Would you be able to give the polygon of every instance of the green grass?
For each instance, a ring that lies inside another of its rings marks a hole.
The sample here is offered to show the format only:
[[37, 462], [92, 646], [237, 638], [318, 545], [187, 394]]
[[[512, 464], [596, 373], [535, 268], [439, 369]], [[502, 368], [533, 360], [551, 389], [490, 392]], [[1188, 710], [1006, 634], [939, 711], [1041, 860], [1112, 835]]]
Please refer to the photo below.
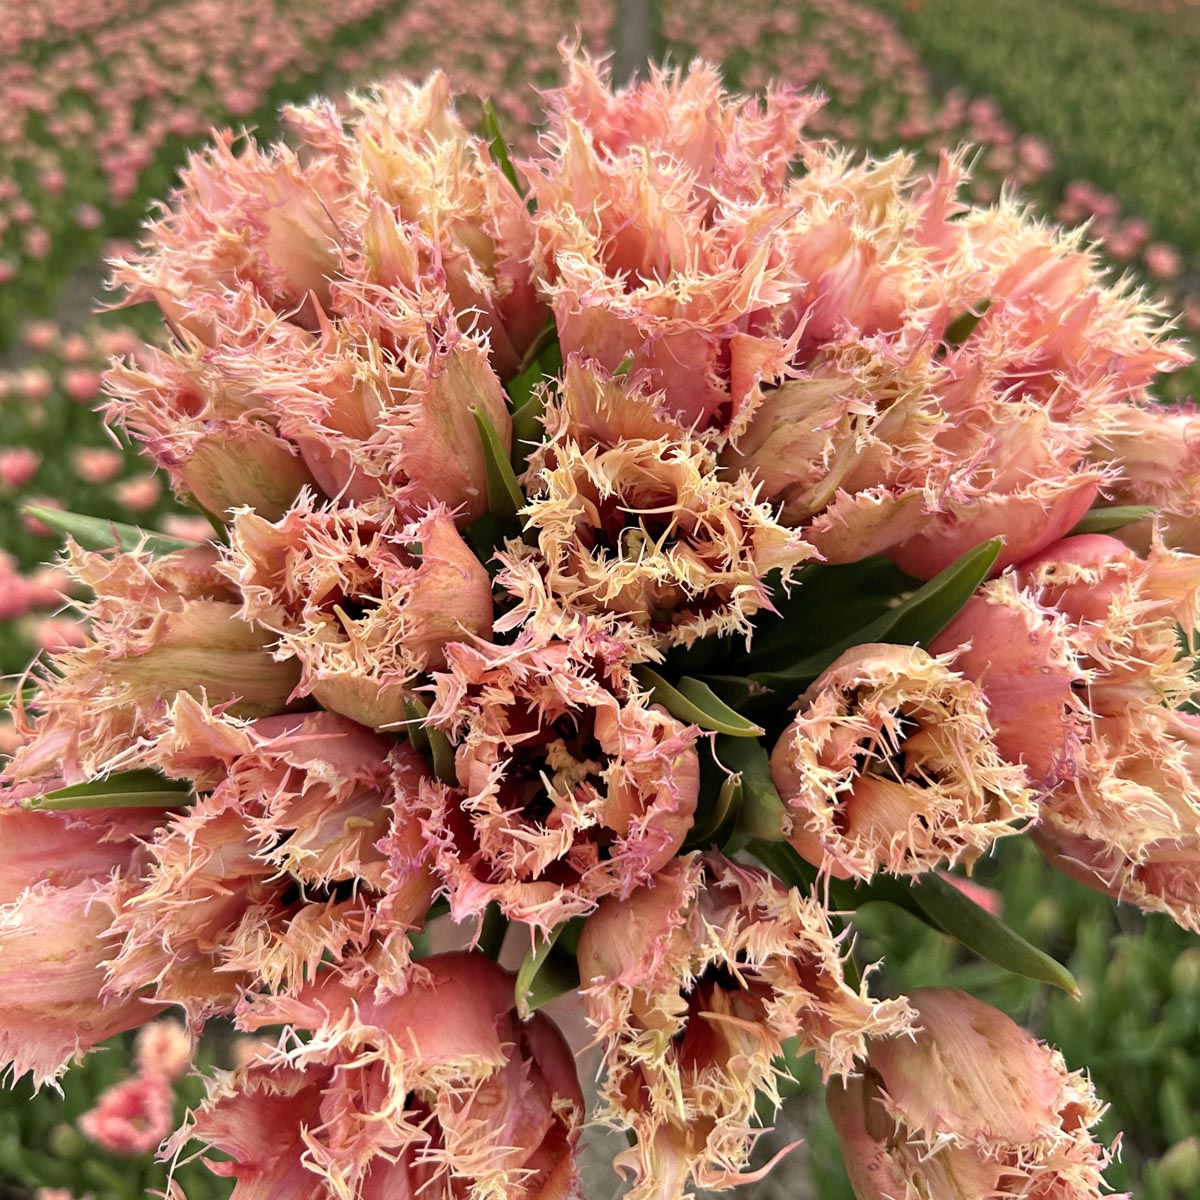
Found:
[[1149, 218], [1157, 236], [1174, 242], [1194, 256], [1200, 255], [1200, 218], [1195, 200], [1200, 189], [1200, 91], [1196, 86], [1196, 64], [1200, 59], [1200, 11], [1168, 15], [1135, 13], [1094, 0], [922, 0], [918, 5], [899, 0], [872, 0], [875, 6], [893, 16], [941, 82], [963, 86], [973, 93], [991, 95], [1023, 131], [1042, 133], [1052, 144], [1059, 161], [1058, 181], [1084, 177], [1122, 198], [1129, 212]]

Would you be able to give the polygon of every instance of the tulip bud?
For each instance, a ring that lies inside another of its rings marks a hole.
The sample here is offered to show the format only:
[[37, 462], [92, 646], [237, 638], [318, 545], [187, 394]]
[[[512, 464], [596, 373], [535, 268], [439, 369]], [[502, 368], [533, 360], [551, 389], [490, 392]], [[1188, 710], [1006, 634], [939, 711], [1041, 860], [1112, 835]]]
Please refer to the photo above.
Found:
[[235, 592], [216, 570], [216, 552], [211, 546], [154, 557], [148, 552], [106, 554], [83, 551], [71, 543], [70, 564], [73, 577], [95, 593], [83, 612], [91, 620], [85, 645], [56, 654], [53, 671], [45, 672], [37, 701], [40, 716], [9, 771], [13, 778], [29, 780], [52, 776], [70, 784], [105, 774], [114, 758], [128, 766], [131, 750], [144, 762], [153, 756], [152, 743], [170, 729], [172, 702], [184, 691], [241, 718], [285, 711], [300, 673], [293, 663], [275, 661], [270, 649], [272, 637], [266, 630], [239, 619]]
[[151, 1019], [162, 1007], [140, 996], [106, 997], [102, 963], [114, 943], [111, 939], [113, 885], [88, 879], [67, 888], [37, 883], [0, 910], [0, 1064], [10, 1067], [16, 1077], [31, 1073], [35, 1088], [56, 1079], [66, 1067], [99, 1042]]
[[1111, 1154], [1088, 1135], [1103, 1111], [1084, 1075], [1068, 1073], [1060, 1055], [1018, 1027], [1009, 1017], [960, 991], [930, 988], [916, 991], [908, 997], [918, 1016], [915, 1034], [872, 1041], [863, 1075], [831, 1085], [826, 1096], [855, 1194], [860, 1200], [902, 1200], [919, 1195], [934, 1200], [998, 1196], [1058, 1196], [1098, 1200], [1103, 1192], [1102, 1172]]

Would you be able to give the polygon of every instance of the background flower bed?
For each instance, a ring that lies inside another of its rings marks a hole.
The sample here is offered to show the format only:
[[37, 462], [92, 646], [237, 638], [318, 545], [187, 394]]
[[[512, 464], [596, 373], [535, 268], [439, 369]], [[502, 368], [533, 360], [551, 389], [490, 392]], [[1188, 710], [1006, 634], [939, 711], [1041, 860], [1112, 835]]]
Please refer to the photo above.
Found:
[[[156, 8], [131, 4], [95, 25], [47, 26], [43, 37], [7, 48], [8, 62], [30, 61], [41, 89], [1, 161], [18, 190], [7, 208], [3, 329], [7, 339], [0, 509], [15, 567], [0, 575], [9, 623], [0, 642], [4, 669], [18, 669], [32, 644], [70, 637], [70, 623], [46, 624], [56, 605], [52, 578], [18, 582], [53, 553], [55, 541], [21, 524], [16, 511], [28, 499], [58, 500], [66, 508], [141, 521], [182, 516], [129, 458], [81, 456], [110, 446], [89, 410], [96, 397], [93, 373], [111, 347], [113, 320], [75, 332], [100, 279], [93, 264], [105, 240], [126, 235], [208, 121], [254, 124], [265, 139], [275, 134], [270, 112], [278, 100], [399, 68], [419, 76], [443, 64], [462, 88], [494, 96], [513, 141], [534, 107], [527, 84], [553, 80], [556, 41], [585, 15], [569, 6], [500, 5], [456, 19], [442, 4], [360, 5], [362, 19], [304, 45], [251, 95], [230, 87], [238, 64], [211, 47], [202, 69], [149, 98], [135, 97], [124, 137], [139, 147], [114, 193], [112, 170], [98, 172], [89, 141], [55, 137], [47, 123], [60, 109], [117, 121], [104, 90], [79, 89], [79, 69], [135, 70], [102, 58], [105, 31], [146, 29], [155, 62], [183, 35], [177, 23], [153, 20]], [[1192, 152], [1183, 66], [1196, 13], [1150, 4], [1063, 5], [1043, 18], [1053, 23], [1035, 37], [1028, 0], [994, 5], [992, 38], [979, 22], [987, 6], [882, 1], [875, 7], [838, 0], [757, 4], [737, 17], [707, 0], [663, 1], [662, 26], [676, 60], [698, 51], [724, 63], [730, 86], [752, 89], [775, 77], [830, 93], [823, 132], [875, 151], [911, 144], [928, 153], [964, 140], [980, 145], [980, 200], [1014, 175], [1049, 215], [1105, 223], [1114, 262], [1154, 279], [1200, 324], [1191, 291], [1200, 226], [1187, 223]], [[1035, 856], [1011, 846], [979, 874], [1002, 894], [1009, 923], [1054, 953], [1077, 947], [1068, 963], [1084, 985], [1081, 1005], [958, 960], [951, 946], [913, 925], [904, 969], [888, 982], [905, 989], [942, 981], [966, 986], [1059, 1045], [1070, 1062], [1090, 1064], [1099, 1092], [1114, 1103], [1111, 1126], [1127, 1130], [1125, 1161], [1110, 1180], [1149, 1198], [1195, 1195], [1200, 1183], [1200, 951], [1164, 920], [1140, 917], [1055, 877]], [[146, 1158], [135, 1171], [106, 1161], [69, 1124], [126, 1071], [128, 1054], [116, 1049], [69, 1081], [69, 1104], [4, 1094], [0, 1111], [0, 1177], [21, 1195], [38, 1183], [106, 1197], [135, 1196], [164, 1177]], [[808, 1139], [813, 1194], [849, 1197], [821, 1106], [797, 1098], [797, 1122]], [[601, 47], [613, 14], [603, 6], [587, 6], [588, 44]], [[799, 1164], [764, 1186], [764, 1194], [799, 1195]], [[1021, 76], [1004, 71], [1003, 37], [1020, 39]], [[94, 229], [80, 229], [80, 206], [91, 203], [100, 219]], [[208, 1179], [186, 1185], [193, 1200], [215, 1193]], [[56, 324], [24, 324], [31, 312]], [[73, 83], [54, 90], [55, 72]], [[1180, 387], [1196, 390], [1191, 372]]]

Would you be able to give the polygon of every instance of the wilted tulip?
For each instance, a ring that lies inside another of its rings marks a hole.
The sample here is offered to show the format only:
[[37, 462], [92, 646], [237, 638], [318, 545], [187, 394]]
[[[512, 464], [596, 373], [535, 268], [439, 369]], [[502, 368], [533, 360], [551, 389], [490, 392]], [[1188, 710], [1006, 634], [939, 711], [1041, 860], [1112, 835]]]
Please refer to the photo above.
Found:
[[994, 733], [981, 690], [948, 666], [948, 657], [934, 657], [918, 647], [873, 644], [848, 649], [799, 697], [799, 714], [780, 738], [771, 755], [771, 775], [792, 817], [791, 844], [810, 862], [836, 876], [870, 878], [877, 870], [914, 875], [939, 866], [972, 862], [998, 838], [1017, 832], [1016, 823], [1036, 815], [1036, 805], [1024, 771], [1003, 761], [992, 741]]
[[1009, 1017], [964, 993], [950, 989], [918, 989], [907, 998], [917, 1013], [912, 1036], [872, 1040], [862, 1076], [830, 1084], [827, 1100], [857, 1200], [957, 1200], [961, 1197], [1060, 1197], [1064, 1200], [1098, 1200], [1107, 1193], [1101, 1176], [1111, 1154], [1089, 1136], [1103, 1111], [1085, 1076], [1067, 1071], [1060, 1054], [1019, 1028]]
[[283, 1023], [308, 1036], [219, 1078], [177, 1145], [193, 1137], [229, 1157], [211, 1165], [215, 1173], [235, 1179], [234, 1199], [305, 1200], [320, 1193], [350, 1197], [418, 1197], [442, 1200], [568, 1200], [581, 1194], [574, 1156], [584, 1105], [570, 1050], [549, 1019], [539, 1014], [522, 1024], [513, 1007], [514, 978], [480, 954], [451, 954], [426, 959], [407, 994], [373, 1000], [327, 973], [292, 999], [263, 998], [241, 1017], [246, 1030]]

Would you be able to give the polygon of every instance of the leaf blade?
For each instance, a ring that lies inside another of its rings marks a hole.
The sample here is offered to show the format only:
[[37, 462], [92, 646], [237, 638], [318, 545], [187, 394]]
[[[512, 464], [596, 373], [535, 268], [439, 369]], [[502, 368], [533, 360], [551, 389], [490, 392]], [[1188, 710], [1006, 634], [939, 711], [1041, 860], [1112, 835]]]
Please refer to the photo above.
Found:
[[22, 807], [35, 811], [67, 811], [75, 809], [177, 807], [187, 802], [193, 791], [192, 784], [167, 779], [155, 771], [138, 769], [125, 772], [116, 772], [98, 779], [60, 788], [23, 801]]
[[24, 504], [21, 511], [56, 531], [71, 536], [82, 548], [90, 550], [104, 550], [117, 549], [128, 552], [143, 548], [155, 555], [196, 548], [200, 543], [172, 537], [123, 523], [33, 504]]
[[953, 618], [988, 575], [999, 556], [1003, 543], [1002, 539], [996, 538], [976, 546], [916, 590], [904, 601], [846, 638], [780, 671], [754, 673], [750, 678], [769, 687], [794, 686], [810, 682], [843, 653], [854, 646], [874, 642], [889, 642], [897, 644], [928, 644]]
[[518, 511], [525, 506], [525, 498], [517, 482], [510, 458], [489, 418], [479, 406], [472, 406], [470, 410], [476, 423], [484, 453], [489, 510], [501, 520], [516, 525]]
[[673, 685], [656, 672], [643, 664], [634, 668], [634, 673], [640, 683], [650, 691], [652, 700], [666, 708], [673, 716], [706, 730], [725, 734], [735, 738], [756, 738], [764, 735], [764, 729], [739, 714], [727, 705], [702, 681], [688, 677], [681, 679], [678, 686]]

